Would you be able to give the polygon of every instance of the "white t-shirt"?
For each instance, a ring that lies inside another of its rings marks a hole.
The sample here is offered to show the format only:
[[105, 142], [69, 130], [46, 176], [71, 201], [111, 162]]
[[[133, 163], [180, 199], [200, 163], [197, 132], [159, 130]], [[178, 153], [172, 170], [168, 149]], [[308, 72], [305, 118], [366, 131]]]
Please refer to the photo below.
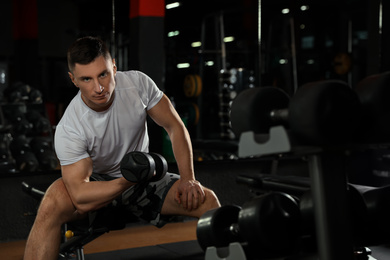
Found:
[[93, 172], [101, 174], [107, 174], [113, 177], [120, 177], [120, 162], [124, 155], [131, 151], [141, 151], [148, 152], [149, 138], [147, 132], [147, 128], [146, 119], [147, 115], [146, 111], [152, 108], [161, 100], [163, 93], [149, 77], [143, 73], [138, 71], [118, 72], [115, 77], [116, 83], [114, 100], [110, 108], [102, 112], [97, 112], [91, 109], [83, 102], [80, 92], [73, 98], [56, 128], [54, 140], [55, 150], [61, 165], [69, 165], [87, 157], [91, 157], [93, 164]]

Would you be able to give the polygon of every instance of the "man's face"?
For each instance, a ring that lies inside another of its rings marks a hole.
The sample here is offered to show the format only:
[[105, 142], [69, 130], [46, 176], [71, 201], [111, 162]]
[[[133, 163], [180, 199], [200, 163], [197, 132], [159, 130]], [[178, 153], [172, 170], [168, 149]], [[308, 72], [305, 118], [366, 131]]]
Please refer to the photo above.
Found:
[[73, 83], [80, 89], [82, 98], [86, 105], [88, 105], [92, 109], [96, 111], [103, 111], [109, 108], [113, 101], [114, 96], [116, 68], [114, 60], [107, 60], [102, 56], [100, 56], [92, 62], [86, 65], [76, 63], [73, 72], [69, 72], [69, 75]]

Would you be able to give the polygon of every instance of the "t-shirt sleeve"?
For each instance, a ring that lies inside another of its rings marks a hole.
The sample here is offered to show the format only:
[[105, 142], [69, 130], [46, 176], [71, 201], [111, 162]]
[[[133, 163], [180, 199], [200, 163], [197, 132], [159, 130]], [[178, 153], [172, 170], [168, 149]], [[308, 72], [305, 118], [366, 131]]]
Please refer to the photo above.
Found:
[[57, 125], [54, 138], [54, 143], [56, 154], [59, 160], [61, 165], [69, 165], [81, 160], [90, 156], [87, 151], [87, 146], [86, 142], [82, 137], [76, 130], [69, 127], [65, 127], [64, 125]]
[[149, 110], [155, 106], [161, 99], [163, 95], [163, 93], [149, 76], [142, 72], [138, 71], [140, 83], [139, 85], [140, 89], [140, 95], [143, 102], [146, 106], [146, 109]]

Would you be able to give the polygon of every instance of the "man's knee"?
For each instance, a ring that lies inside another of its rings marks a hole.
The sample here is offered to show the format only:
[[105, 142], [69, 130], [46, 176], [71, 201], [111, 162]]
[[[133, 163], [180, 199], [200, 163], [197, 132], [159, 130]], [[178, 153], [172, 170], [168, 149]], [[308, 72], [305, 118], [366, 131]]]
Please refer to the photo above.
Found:
[[203, 214], [212, 209], [217, 208], [221, 206], [218, 198], [212, 189], [204, 188], [205, 196], [205, 200], [203, 204], [198, 208], [197, 212], [196, 217], [200, 218]]
[[218, 198], [214, 192], [210, 189], [205, 189], [206, 200], [205, 201], [210, 209], [220, 207], [220, 203]]
[[56, 222], [64, 223], [70, 220], [75, 210], [70, 198], [61, 179], [59, 179], [52, 184], [47, 190], [40, 204], [38, 211], [37, 219], [41, 221], [48, 221], [52, 220]]

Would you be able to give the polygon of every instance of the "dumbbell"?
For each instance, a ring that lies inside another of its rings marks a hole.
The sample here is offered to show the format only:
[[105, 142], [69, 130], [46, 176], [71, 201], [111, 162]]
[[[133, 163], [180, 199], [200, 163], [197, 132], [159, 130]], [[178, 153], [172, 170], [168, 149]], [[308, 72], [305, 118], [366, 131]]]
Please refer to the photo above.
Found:
[[17, 82], [10, 87], [6, 89], [5, 90], [5, 95], [7, 98], [8, 102], [13, 103], [24, 102], [28, 101], [35, 104], [39, 104], [42, 103], [42, 93], [40, 90], [33, 88], [29, 85], [22, 82]]
[[241, 92], [233, 101], [231, 109], [231, 122], [232, 128], [236, 136], [240, 136], [242, 132], [252, 131], [256, 134], [264, 134], [269, 132], [270, 127], [277, 125], [282, 125], [289, 129], [296, 139], [303, 144], [310, 145], [336, 144], [349, 142], [359, 135], [361, 104], [357, 95], [345, 82], [336, 80], [326, 80], [316, 82], [308, 83], [300, 87], [296, 93], [291, 97], [281, 89], [274, 87], [265, 87], [248, 89]]
[[5, 109], [4, 112], [5, 116], [10, 123], [14, 134], [21, 135], [28, 134], [31, 130], [33, 126], [26, 118], [24, 111], [23, 113], [23, 108], [18, 106], [15, 106], [11, 108], [13, 109]]
[[[388, 220], [390, 217], [390, 210], [388, 205], [390, 204], [390, 186], [374, 187], [359, 185], [348, 183], [347, 188], [347, 197], [348, 201], [347, 206], [347, 213], [350, 218], [349, 222], [351, 229], [351, 236], [353, 244], [357, 248], [368, 246], [385, 244], [389, 242], [390, 238], [388, 235], [390, 231], [390, 225]], [[316, 243], [316, 229], [314, 203], [312, 191], [308, 189], [308, 191], [299, 196], [299, 202], [302, 222], [301, 229], [302, 229], [301, 234], [306, 238], [306, 242]]]
[[53, 148], [50, 141], [49, 142], [48, 138], [42, 137], [34, 137], [30, 142], [30, 146], [35, 155], [38, 160], [41, 169], [44, 170], [53, 170], [57, 168], [58, 164], [58, 160], [56, 156]]
[[25, 135], [20, 135], [16, 137], [15, 137], [11, 143], [10, 146], [10, 150], [13, 157], [15, 158], [17, 169], [21, 171], [30, 172], [34, 172], [38, 169], [39, 165], [39, 163], [29, 144], [29, 140], [27, 139]]
[[161, 179], [166, 175], [168, 168], [167, 162], [164, 157], [159, 154], [155, 153], [147, 153], [136, 151], [128, 153], [121, 159], [120, 168], [121, 172], [125, 179], [131, 182], [136, 183], [149, 182], [153, 182], [157, 181]]
[[43, 99], [42, 92], [40, 90], [36, 89], [31, 89], [30, 93], [29, 94], [29, 101], [34, 104], [39, 104], [43, 103]]
[[296, 199], [289, 195], [281, 192], [272, 192], [254, 198], [246, 203], [241, 207], [233, 205], [227, 205], [208, 211], [202, 215], [198, 222], [196, 232], [199, 245], [204, 250], [213, 246], [218, 248], [227, 247], [230, 243], [237, 242], [241, 243], [249, 254], [256, 254], [257, 257], [279, 257], [289, 255], [293, 253], [299, 240], [300, 232], [300, 213], [298, 204]]
[[1, 174], [11, 173], [15, 173], [16, 171], [14, 161], [11, 155], [8, 144], [6, 141], [2, 140], [0, 142], [0, 170]]
[[390, 72], [387, 72], [379, 74], [371, 75], [363, 79], [356, 85], [355, 90], [363, 106], [363, 115], [366, 122], [363, 127], [364, 139], [369, 142], [386, 142], [390, 141], [390, 104], [389, 100], [390, 94], [390, 90], [389, 86], [390, 82]]
[[39, 112], [35, 110], [31, 110], [26, 113], [26, 119], [31, 123], [32, 127], [32, 132], [35, 134], [45, 134], [50, 133], [51, 129], [51, 124], [49, 120], [49, 119], [44, 116]]

